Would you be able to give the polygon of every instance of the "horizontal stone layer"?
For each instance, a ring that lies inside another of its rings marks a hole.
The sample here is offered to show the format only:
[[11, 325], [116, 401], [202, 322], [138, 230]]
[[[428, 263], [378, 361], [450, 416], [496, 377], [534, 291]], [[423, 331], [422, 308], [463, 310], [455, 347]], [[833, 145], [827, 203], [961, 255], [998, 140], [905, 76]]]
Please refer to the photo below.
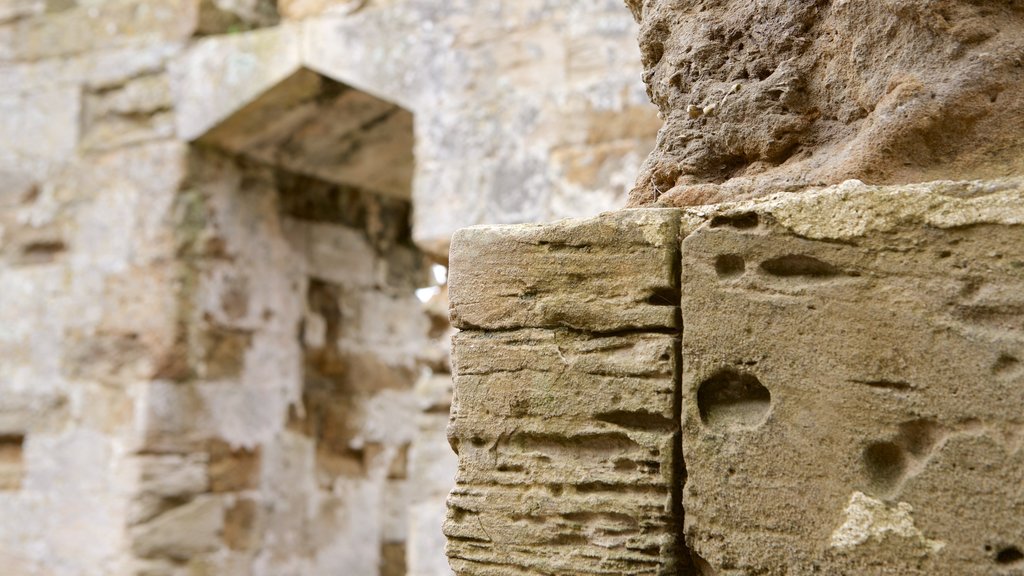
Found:
[[451, 320], [457, 328], [491, 330], [568, 327], [591, 332], [611, 332], [639, 329], [669, 329], [678, 327], [678, 261], [679, 211], [671, 209], [655, 210], [627, 210], [585, 220], [566, 220], [543, 225], [479, 226], [460, 230], [453, 238], [450, 256], [452, 273], [449, 280]]
[[456, 572], [463, 575], [552, 574], [673, 574], [678, 534], [673, 503], [678, 476], [676, 387], [678, 367], [678, 338], [661, 334], [590, 336], [567, 330], [529, 329], [494, 333], [462, 332], [453, 339], [456, 395], [448, 437], [459, 453], [459, 468], [445, 526], [449, 556]]

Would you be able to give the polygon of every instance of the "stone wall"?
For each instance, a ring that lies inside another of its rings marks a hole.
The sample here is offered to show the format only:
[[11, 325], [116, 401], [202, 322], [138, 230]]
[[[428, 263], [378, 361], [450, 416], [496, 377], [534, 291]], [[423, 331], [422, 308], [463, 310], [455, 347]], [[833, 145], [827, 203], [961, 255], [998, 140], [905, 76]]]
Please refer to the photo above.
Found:
[[450, 291], [453, 321], [463, 330], [454, 341], [455, 401], [449, 433], [460, 462], [446, 524], [451, 562], [460, 576], [536, 573], [615, 574], [1019, 574], [1024, 568], [1024, 373], [1020, 360], [1024, 354], [1024, 181], [1011, 179], [878, 187], [855, 181], [798, 194], [684, 210], [631, 210], [543, 225], [474, 227], [458, 232], [452, 246]]
[[[450, 393], [444, 287], [431, 280], [430, 264], [445, 262], [451, 231], [464, 225], [590, 214], [620, 205], [660, 123], [642, 90], [634, 24], [618, 1], [438, 2], [419, 0], [113, 0], [108, 2], [15, 0], [0, 6], [0, 400], [0, 562], [11, 575], [170, 574], [322, 574], [344, 566], [354, 574], [446, 574], [440, 527], [455, 461], [442, 439]], [[425, 286], [438, 293], [425, 308], [413, 295]]]

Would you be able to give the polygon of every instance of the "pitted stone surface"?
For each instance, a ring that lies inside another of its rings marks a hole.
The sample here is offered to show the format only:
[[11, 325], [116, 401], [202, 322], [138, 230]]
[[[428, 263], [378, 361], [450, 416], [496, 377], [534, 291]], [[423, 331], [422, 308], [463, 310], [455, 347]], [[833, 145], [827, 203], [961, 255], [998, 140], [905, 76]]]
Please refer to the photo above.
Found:
[[528, 329], [495, 333], [463, 332], [456, 336], [454, 351], [456, 397], [448, 435], [459, 456], [459, 469], [445, 525], [450, 561], [459, 576], [530, 574], [677, 574], [678, 509], [674, 505], [679, 478], [677, 446], [678, 432], [676, 396], [678, 339], [670, 335], [641, 333], [596, 338], [567, 330]]
[[451, 320], [458, 328], [503, 329], [523, 327], [566, 327], [593, 332], [610, 332], [633, 329], [677, 329], [677, 276], [679, 213], [675, 209], [619, 211], [588, 220], [569, 220], [548, 225], [506, 226], [480, 226], [461, 230], [454, 236], [450, 258], [451, 266], [459, 271], [450, 280]]
[[832, 184], [854, 178], [877, 184], [897, 184], [949, 178], [1000, 178], [1024, 172], [1024, 68], [1024, 4], [1013, 2], [883, 0], [876, 2], [789, 0], [696, 2], [673, 0], [626, 0], [641, 25], [640, 44], [648, 93], [666, 122], [631, 194], [631, 204], [682, 206], [708, 204]]
[[706, 220], [682, 242], [683, 360], [683, 449], [688, 475], [682, 504], [686, 512], [686, 542], [710, 574], [995, 574], [1019, 571], [1024, 529], [1024, 369], [1024, 181], [938, 183], [900, 187], [873, 187], [854, 182], [823, 190], [689, 212]]

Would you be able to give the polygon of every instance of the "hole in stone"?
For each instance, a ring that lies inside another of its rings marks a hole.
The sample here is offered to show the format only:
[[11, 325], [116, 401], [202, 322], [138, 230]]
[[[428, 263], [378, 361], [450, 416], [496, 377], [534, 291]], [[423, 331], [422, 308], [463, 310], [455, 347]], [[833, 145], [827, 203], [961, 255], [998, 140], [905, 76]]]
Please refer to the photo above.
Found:
[[21, 263], [30, 264], [48, 263], [53, 261], [61, 253], [65, 251], [67, 247], [62, 240], [41, 240], [26, 244], [22, 249], [22, 254]]
[[1021, 367], [1021, 363], [1017, 358], [1011, 355], [1003, 353], [997, 359], [992, 368], [993, 375], [1004, 376], [1017, 372]]
[[656, 306], [669, 306], [674, 307], [679, 305], [680, 301], [680, 295], [678, 291], [672, 288], [662, 287], [664, 288], [656, 288], [652, 290], [650, 295], [647, 300], [648, 304]]
[[892, 442], [876, 442], [866, 447], [863, 454], [863, 462], [872, 490], [879, 494], [887, 494], [901, 482], [907, 467], [907, 461], [906, 456], [902, 448]]
[[697, 397], [700, 416], [703, 423], [714, 428], [752, 428], [764, 423], [770, 409], [771, 395], [768, 389], [752, 374], [728, 368], [716, 373], [700, 384]]
[[782, 277], [803, 277], [821, 279], [834, 277], [840, 273], [838, 269], [831, 264], [810, 256], [793, 254], [773, 258], [762, 262], [761, 268], [769, 274]]
[[933, 449], [943, 439], [943, 431], [936, 421], [928, 420], [916, 420], [900, 424], [900, 444], [911, 454], [919, 458], [923, 458], [929, 455]]
[[710, 228], [729, 227], [739, 229], [749, 229], [758, 226], [759, 222], [759, 217], [756, 213], [750, 212], [731, 215], [720, 215], [713, 218], [710, 223]]
[[1024, 553], [1018, 548], [1014, 546], [1011, 546], [1000, 549], [996, 556], [996, 562], [999, 564], [1015, 564], [1024, 560]]
[[744, 259], [740, 256], [735, 254], [717, 255], [715, 262], [715, 269], [720, 279], [731, 279], [741, 276], [745, 270], [745, 264]]
[[694, 568], [699, 576], [718, 576], [718, 572], [702, 557], [698, 553], [691, 551], [691, 557]]
[[20, 490], [24, 471], [23, 452], [24, 435], [0, 435], [0, 491]]

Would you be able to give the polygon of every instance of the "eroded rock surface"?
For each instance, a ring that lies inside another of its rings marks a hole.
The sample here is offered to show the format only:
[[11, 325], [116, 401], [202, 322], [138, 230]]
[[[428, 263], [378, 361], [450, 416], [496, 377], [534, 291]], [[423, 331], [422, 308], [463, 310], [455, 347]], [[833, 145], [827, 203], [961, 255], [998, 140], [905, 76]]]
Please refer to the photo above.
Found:
[[[461, 462], [446, 525], [451, 563], [460, 576], [524, 574], [691, 574], [712, 575], [861, 574], [958, 575], [1020, 574], [1024, 565], [1024, 179], [871, 186], [855, 181], [799, 194], [682, 210], [624, 211], [585, 221], [467, 229], [453, 243], [451, 294], [453, 317], [466, 330], [455, 337], [455, 400], [449, 434]], [[681, 318], [655, 326], [637, 323], [634, 289], [653, 278], [672, 278], [678, 270]], [[605, 243], [605, 235], [630, 226], [645, 233]], [[631, 261], [630, 267], [606, 266], [604, 283], [598, 264], [613, 257]], [[607, 305], [599, 315], [585, 295], [598, 294]], [[674, 456], [675, 425], [680, 424], [682, 461]], [[669, 225], [650, 225], [670, 217], [678, 222], [678, 236]], [[679, 253], [670, 246], [670, 238], [682, 238]], [[588, 244], [579, 231], [594, 233]]]
[[852, 183], [824, 190], [690, 213], [707, 219], [683, 241], [683, 449], [688, 475], [684, 496], [687, 542], [709, 574], [1010, 574], [1024, 569], [1024, 416], [1024, 181], [945, 183], [885, 188]]
[[462, 230], [454, 235], [450, 260], [460, 273], [450, 278], [451, 318], [456, 328], [501, 329], [524, 327], [566, 327], [597, 332], [678, 327], [677, 295], [678, 213], [672, 210], [627, 210], [585, 220], [566, 220], [551, 225], [480, 226]]
[[445, 525], [450, 563], [459, 576], [538, 574], [625, 574], [670, 575], [686, 569], [689, 560], [679, 552], [681, 514], [678, 508], [682, 474], [678, 440], [678, 307], [647, 304], [647, 287], [656, 286], [660, 295], [677, 294], [678, 211], [625, 211], [590, 220], [521, 227], [475, 227], [460, 232], [453, 244], [450, 290], [453, 321], [465, 329], [454, 340], [455, 395], [448, 437], [459, 455], [459, 467]]
[[680, 206], [706, 204], [858, 179], [878, 185], [952, 178], [995, 178], [1021, 173], [1024, 160], [1024, 2], [1007, 2], [886, 0], [881, 2], [802, 0], [700, 2], [673, 0], [626, 0], [642, 27], [640, 41], [649, 95], [666, 119], [656, 148], [645, 165], [630, 198], [631, 205], [658, 204]]

